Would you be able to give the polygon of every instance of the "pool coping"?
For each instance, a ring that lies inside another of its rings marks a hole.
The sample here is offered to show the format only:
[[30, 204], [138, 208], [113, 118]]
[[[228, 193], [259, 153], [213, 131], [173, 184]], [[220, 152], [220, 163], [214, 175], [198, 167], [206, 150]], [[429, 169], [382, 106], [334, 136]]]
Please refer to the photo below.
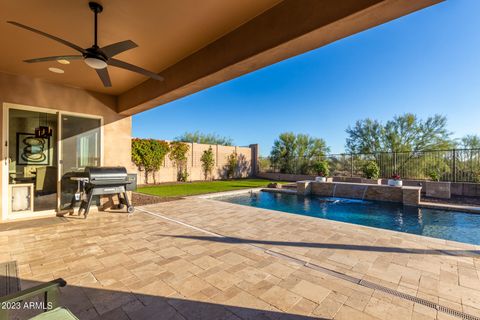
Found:
[[[428, 239], [430, 241], [443, 243], [444, 245], [459, 247], [472, 246], [476, 250], [480, 250], [480, 244], [476, 244], [447, 239], [439, 238], [394, 230], [375, 227], [341, 221], [334, 220], [318, 217], [314, 217], [300, 214], [258, 207], [253, 208], [264, 211], [289, 215], [295, 214], [303, 218], [314, 219], [321, 219], [329, 222], [342, 224], [375, 230], [380, 230], [391, 233], [405, 235], [409, 237], [419, 237]], [[222, 201], [214, 199], [224, 196], [244, 194], [250, 191], [259, 191], [274, 192], [282, 189], [264, 188], [252, 188], [254, 189], [232, 191], [198, 196], [193, 196], [190, 198], [198, 198], [213, 201]], [[226, 202], [232, 205], [239, 206], [244, 206], [244, 205], [228, 202]], [[280, 193], [297, 194], [296, 192], [278, 192]], [[455, 210], [445, 210], [448, 211], [457, 211]], [[433, 209], [441, 209], [436, 207]], [[472, 250], [468, 249], [464, 248], [464, 250]]]
[[471, 206], [467, 206], [455, 204], [448, 204], [429, 202], [422, 201], [419, 203], [419, 207], [426, 208], [443, 210], [450, 211], [459, 211], [463, 212], [476, 214], [480, 214], [480, 207]]
[[267, 188], [261, 187], [257, 187], [259, 188], [247, 188], [239, 190], [230, 191], [226, 191], [211, 193], [206, 194], [189, 196], [183, 197], [184, 198], [193, 198], [208, 199], [220, 197], [225, 196], [235, 195], [247, 193], [252, 192], [257, 192]]
[[[187, 198], [191, 197], [198, 198], [207, 199], [225, 196], [237, 195], [250, 192], [256, 192], [261, 191], [273, 193], [294, 194], [299, 194], [294, 190], [288, 189], [259, 187], [259, 188], [244, 189], [232, 191], [220, 192], [212, 193], [201, 195], [196, 195], [183, 198]], [[480, 214], [480, 207], [451, 204], [436, 203], [432, 202], [421, 201], [418, 205], [414, 206], [422, 208], [442, 210], [449, 211], [458, 211], [468, 213], [476, 214]], [[353, 198], [344, 198], [347, 199], [355, 199]], [[367, 200], [370, 201], [376, 201], [374, 200]]]

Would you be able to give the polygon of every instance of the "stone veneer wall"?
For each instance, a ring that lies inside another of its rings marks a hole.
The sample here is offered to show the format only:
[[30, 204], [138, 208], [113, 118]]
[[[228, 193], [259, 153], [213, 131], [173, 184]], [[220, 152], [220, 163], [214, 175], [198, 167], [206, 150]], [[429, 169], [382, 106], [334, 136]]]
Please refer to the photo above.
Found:
[[420, 201], [420, 187], [394, 187], [383, 185], [371, 184], [349, 183], [337, 182], [329, 183], [325, 183], [310, 181], [299, 181], [297, 184], [297, 193], [304, 195], [312, 194], [314, 195], [331, 197], [330, 196], [349, 198], [402, 203], [406, 205], [418, 205]]
[[[451, 195], [458, 196], [476, 197], [480, 197], [480, 183], [462, 182], [450, 182], [450, 189]], [[403, 182], [404, 186], [422, 186], [422, 192], [426, 194], [426, 183], [431, 181], [425, 180], [420, 180], [404, 179]], [[382, 179], [382, 184], [387, 184], [387, 179]]]

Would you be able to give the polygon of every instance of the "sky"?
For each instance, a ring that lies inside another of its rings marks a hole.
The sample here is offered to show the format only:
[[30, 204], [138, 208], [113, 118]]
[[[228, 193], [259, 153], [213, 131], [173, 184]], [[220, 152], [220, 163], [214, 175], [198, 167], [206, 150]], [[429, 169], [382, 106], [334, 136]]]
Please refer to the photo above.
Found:
[[423, 118], [440, 113], [448, 118], [448, 127], [455, 137], [461, 137], [467, 134], [480, 134], [480, 35], [480, 0], [448, 0], [434, 6], [338, 41], [326, 46], [289, 59], [139, 114], [133, 117], [133, 137], [171, 140], [185, 132], [197, 131], [231, 137], [238, 146], [259, 143], [261, 155], [268, 155], [275, 139], [283, 132], [304, 133], [325, 139], [333, 154], [344, 152], [346, 135], [345, 129], [360, 119], [369, 118], [385, 121], [396, 115], [411, 112]]

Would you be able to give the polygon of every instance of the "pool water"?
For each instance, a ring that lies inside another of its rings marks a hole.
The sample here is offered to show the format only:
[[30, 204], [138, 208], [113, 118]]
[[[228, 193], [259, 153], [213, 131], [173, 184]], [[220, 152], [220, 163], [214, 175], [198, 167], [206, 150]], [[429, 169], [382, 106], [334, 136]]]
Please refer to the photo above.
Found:
[[248, 193], [237, 195], [220, 197], [215, 199], [222, 201], [243, 205], [274, 210], [332, 220], [392, 230], [426, 236], [474, 244], [480, 245], [480, 214], [412, 207], [406, 207], [402, 205], [383, 202], [368, 201], [340, 198], [333, 198], [302, 196], [291, 194], [264, 192], [260, 192], [252, 194]]

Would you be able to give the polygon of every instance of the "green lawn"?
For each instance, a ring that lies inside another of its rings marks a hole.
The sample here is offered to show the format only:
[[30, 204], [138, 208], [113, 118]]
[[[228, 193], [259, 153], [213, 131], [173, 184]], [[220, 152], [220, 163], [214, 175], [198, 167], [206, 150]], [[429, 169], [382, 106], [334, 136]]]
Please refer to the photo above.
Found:
[[140, 187], [136, 190], [141, 193], [164, 197], [172, 197], [196, 195], [218, 192], [237, 190], [248, 188], [266, 187], [270, 181], [262, 179], [235, 179], [237, 180], [217, 181], [195, 182], [190, 183], [170, 184]]

